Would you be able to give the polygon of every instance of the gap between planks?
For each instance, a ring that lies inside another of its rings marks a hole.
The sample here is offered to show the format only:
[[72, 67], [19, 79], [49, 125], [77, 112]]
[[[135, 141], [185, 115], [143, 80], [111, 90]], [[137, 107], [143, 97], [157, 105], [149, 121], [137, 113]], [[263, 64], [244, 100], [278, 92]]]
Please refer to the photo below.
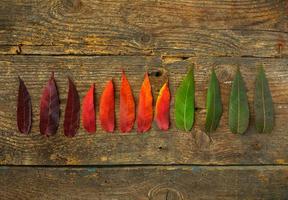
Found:
[[217, 56], [213, 55], [214, 56], [206, 56], [200, 55], [202, 56], [196, 55], [197, 56], [190, 55], [192, 56], [186, 55], [159, 55], [155, 54], [155, 55], [135, 54], [120, 55], [112, 54], [0, 54], [0, 56], [6, 57], [30, 57], [28, 56], [37, 57], [57, 57], [61, 58], [70, 57], [142, 57], [161, 58], [162, 61], [169, 60], [182, 61], [194, 58], [204, 58], [202, 59], [209, 58], [229, 58], [242, 59], [240, 58], [246, 59], [250, 59], [248, 58], [255, 59], [269, 59], [273, 60], [276, 59], [283, 60], [288, 59], [288, 57], [284, 56], [281, 57], [279, 56], [272, 57], [256, 56], [245, 55], [241, 56], [220, 56], [222, 55]]
[[208, 165], [198, 164], [113, 164], [111, 165], [0, 165], [0, 171], [1, 169], [14, 168], [49, 168], [51, 169], [55, 168], [59, 169], [64, 168], [78, 169], [91, 168], [162, 168], [171, 167], [176, 169], [179, 168], [202, 167], [200, 168], [215, 168], [219, 167], [224, 168], [238, 169], [239, 167], [240, 169], [247, 168], [245, 169], [252, 168], [266, 167], [269, 168], [284, 168], [288, 167], [288, 164], [237, 164], [233, 165], [233, 164], [224, 165], [218, 164], [220, 165], [210, 164], [212, 165], [206, 164]]

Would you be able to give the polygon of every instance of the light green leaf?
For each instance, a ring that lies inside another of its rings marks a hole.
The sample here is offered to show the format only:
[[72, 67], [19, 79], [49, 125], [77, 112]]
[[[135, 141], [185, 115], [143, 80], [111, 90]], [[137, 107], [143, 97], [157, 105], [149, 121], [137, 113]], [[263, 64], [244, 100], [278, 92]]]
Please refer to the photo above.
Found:
[[258, 74], [256, 78], [255, 89], [254, 101], [255, 119], [256, 128], [259, 133], [271, 133], [272, 130], [274, 126], [274, 108], [272, 99], [269, 87], [267, 78], [266, 77], [265, 72], [262, 66], [259, 69], [259, 70]]
[[208, 133], [215, 131], [219, 124], [221, 118], [222, 112], [222, 106], [220, 89], [218, 80], [215, 72], [213, 68], [212, 71], [209, 84], [208, 87], [206, 102], [206, 110], [207, 108], [206, 120], [205, 131]]
[[249, 112], [248, 101], [245, 86], [245, 84], [240, 72], [239, 68], [238, 67], [235, 77], [233, 81], [230, 97], [229, 108], [229, 124], [230, 130], [234, 133], [243, 134], [246, 130], [248, 128], [249, 122]]
[[175, 101], [175, 115], [176, 125], [180, 130], [189, 131], [191, 130], [194, 122], [194, 100], [195, 92], [194, 79], [193, 68], [191, 68], [179, 87], [176, 92]]

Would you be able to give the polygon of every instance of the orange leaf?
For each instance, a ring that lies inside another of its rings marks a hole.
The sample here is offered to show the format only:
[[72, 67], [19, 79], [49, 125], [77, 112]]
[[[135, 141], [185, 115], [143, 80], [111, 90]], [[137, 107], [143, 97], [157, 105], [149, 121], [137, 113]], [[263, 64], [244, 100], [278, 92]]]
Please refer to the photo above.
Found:
[[115, 116], [114, 93], [114, 87], [113, 82], [111, 79], [106, 86], [102, 94], [100, 101], [100, 122], [103, 129], [108, 132], [112, 132], [114, 131], [115, 121]]
[[83, 100], [82, 107], [82, 123], [85, 130], [90, 133], [94, 133], [96, 130], [96, 121], [95, 110], [95, 106], [94, 101], [95, 103], [94, 95], [95, 87], [93, 83]]
[[153, 103], [153, 99], [151, 90], [151, 86], [149, 80], [148, 73], [146, 72], [144, 80], [142, 84], [141, 89], [139, 96], [138, 108], [137, 119], [137, 128], [138, 132], [144, 132], [148, 131], [151, 127], [152, 122], [153, 118], [153, 109], [152, 105]]
[[170, 117], [170, 93], [167, 81], [162, 87], [159, 93], [156, 104], [155, 116], [155, 120], [159, 129], [163, 130], [167, 130], [169, 129]]
[[124, 72], [123, 70], [122, 75], [121, 81], [120, 96], [120, 130], [123, 132], [130, 132], [133, 127], [135, 119], [135, 104], [132, 91], [130, 85]]

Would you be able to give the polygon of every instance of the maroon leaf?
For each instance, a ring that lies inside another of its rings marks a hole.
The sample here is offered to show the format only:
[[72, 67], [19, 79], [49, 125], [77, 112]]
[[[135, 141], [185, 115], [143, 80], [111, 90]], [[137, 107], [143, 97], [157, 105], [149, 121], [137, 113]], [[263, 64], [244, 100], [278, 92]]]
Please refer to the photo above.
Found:
[[31, 100], [30, 95], [22, 79], [19, 76], [19, 86], [18, 95], [17, 114], [17, 121], [18, 129], [21, 133], [28, 134], [31, 128], [32, 116], [32, 111]]
[[48, 82], [46, 86], [44, 87], [41, 99], [40, 108], [40, 133], [46, 136], [54, 135], [56, 132], [58, 127], [59, 121], [59, 116], [60, 110], [58, 93], [54, 77], [54, 73], [52, 73], [51, 77]]
[[76, 135], [78, 128], [79, 130], [80, 112], [80, 102], [78, 93], [76, 87], [70, 78], [68, 78], [69, 82], [69, 89], [68, 94], [66, 107], [65, 111], [64, 128], [64, 134], [68, 137], [72, 137]]

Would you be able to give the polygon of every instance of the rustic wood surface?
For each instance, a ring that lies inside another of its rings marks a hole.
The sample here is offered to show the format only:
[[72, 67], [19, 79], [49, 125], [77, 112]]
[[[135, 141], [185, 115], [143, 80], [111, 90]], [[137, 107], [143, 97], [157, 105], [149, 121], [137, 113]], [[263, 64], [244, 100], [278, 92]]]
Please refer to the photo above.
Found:
[[244, 200], [283, 199], [288, 199], [288, 167], [273, 167], [269, 166], [263, 167], [210, 167], [200, 166], [186, 167], [129, 167], [97, 168], [93, 167], [81, 168], [62, 168], [22, 167], [0, 168], [0, 197], [8, 200], [21, 199], [39, 199], [40, 194], [42, 199], [57, 199], [61, 200], [68, 199], [74, 200], [83, 199], [104, 200], [108, 199], [119, 200], [179, 200], [187, 199], [200, 200], [220, 200], [239, 199]]
[[271, 57], [287, 57], [288, 53], [287, 43], [288, 33], [287, 13], [288, 7], [287, 0], [224, 1], [210, 0], [204, 2], [196, 0], [161, 1], [123, 0], [96, 1], [92, 0], [48, 0], [44, 1], [38, 0], [2, 0], [0, 8], [0, 19], [3, 29], [0, 33], [0, 54], [69, 54], [124, 55], [148, 55], [215, 56], [248, 56]]
[[[288, 123], [288, 0], [248, 0], [244, 1], [192, 0], [110, 0], [106, 1], [90, 0], [1, 0], [0, 5], [0, 166], [0, 199], [84, 199], [123, 200], [230, 199], [288, 199]], [[115, 133], [109, 134], [102, 131], [97, 118], [97, 132], [91, 136], [81, 128], [75, 138], [66, 138], [63, 133], [63, 119], [68, 87], [67, 75], [73, 79], [79, 91], [81, 100], [92, 83], [96, 83], [97, 111], [100, 95], [106, 82], [113, 77], [116, 88], [116, 118], [118, 123], [119, 88], [121, 69], [125, 70], [132, 87], [136, 103], [145, 70], [149, 73], [155, 100], [162, 85], [168, 78], [172, 95], [171, 110], [171, 128], [166, 132], [159, 131], [155, 125], [148, 133], [137, 134], [135, 127], [131, 133], [125, 134], [120, 133], [117, 124]], [[261, 64], [265, 68], [274, 101], [276, 123], [272, 134], [257, 134], [254, 127], [253, 110], [254, 81], [257, 69]], [[196, 92], [196, 123], [190, 133], [181, 132], [175, 128], [174, 117], [174, 96], [176, 89], [192, 63], [196, 64], [195, 70]], [[243, 136], [232, 134], [228, 127], [228, 107], [231, 82], [238, 65], [243, 75], [248, 93], [251, 115], [249, 130]], [[39, 105], [42, 89], [49, 78], [52, 71], [54, 71], [60, 95], [61, 105], [60, 127], [56, 135], [48, 139], [39, 134]], [[220, 82], [224, 110], [219, 129], [209, 137], [204, 134], [206, 90], [211, 67], [215, 67]], [[33, 113], [32, 132], [28, 135], [23, 135], [18, 132], [16, 122], [17, 76], [22, 76], [32, 97]]]
[[[82, 164], [156, 164], [165, 164], [170, 163], [185, 164], [288, 164], [288, 141], [287, 128], [288, 106], [288, 86], [287, 59], [231, 58], [193, 58], [185, 60], [163, 60], [156, 57], [100, 57], [75, 57], [19, 56], [2, 56], [0, 64], [1, 84], [1, 107], [0, 123], [1, 127], [0, 146], [2, 150], [0, 154], [0, 163], [5, 164], [51, 165]], [[158, 131], [157, 127], [153, 127], [152, 131], [142, 134], [137, 134], [135, 130], [131, 133], [125, 134], [119, 133], [119, 129], [113, 134], [105, 133], [100, 127], [98, 122], [96, 134], [90, 135], [81, 128], [78, 135], [74, 138], [66, 138], [63, 133], [63, 114], [66, 102], [67, 90], [67, 76], [71, 76], [77, 86], [81, 99], [94, 81], [96, 85], [97, 102], [104, 86], [109, 79], [113, 77], [116, 87], [116, 116], [118, 120], [119, 90], [121, 68], [124, 68], [132, 86], [136, 102], [138, 94], [146, 69], [149, 73], [155, 98], [161, 86], [170, 76], [170, 87], [173, 98], [177, 87], [192, 63], [196, 63], [195, 72], [196, 92], [196, 125], [190, 134], [176, 130], [173, 117], [174, 105], [174, 97], [171, 103], [171, 128], [167, 133]], [[272, 134], [256, 134], [253, 122], [253, 108], [254, 80], [258, 65], [264, 65], [270, 84], [276, 111], [276, 125]], [[229, 130], [227, 109], [231, 83], [237, 66], [240, 66], [245, 80], [251, 107], [251, 119], [250, 127], [245, 136], [232, 134]], [[56, 136], [48, 138], [43, 137], [39, 132], [39, 104], [42, 88], [50, 77], [51, 71], [55, 71], [55, 76], [59, 90], [61, 102], [61, 117], [60, 128]], [[212, 134], [212, 141], [210, 141], [203, 131], [205, 119], [205, 99], [210, 70], [214, 65], [220, 82], [224, 108], [224, 112], [220, 126], [216, 132]], [[25, 82], [32, 96], [34, 118], [32, 132], [29, 136], [18, 134], [16, 124], [16, 103], [18, 81], [16, 75], [20, 75]]]

